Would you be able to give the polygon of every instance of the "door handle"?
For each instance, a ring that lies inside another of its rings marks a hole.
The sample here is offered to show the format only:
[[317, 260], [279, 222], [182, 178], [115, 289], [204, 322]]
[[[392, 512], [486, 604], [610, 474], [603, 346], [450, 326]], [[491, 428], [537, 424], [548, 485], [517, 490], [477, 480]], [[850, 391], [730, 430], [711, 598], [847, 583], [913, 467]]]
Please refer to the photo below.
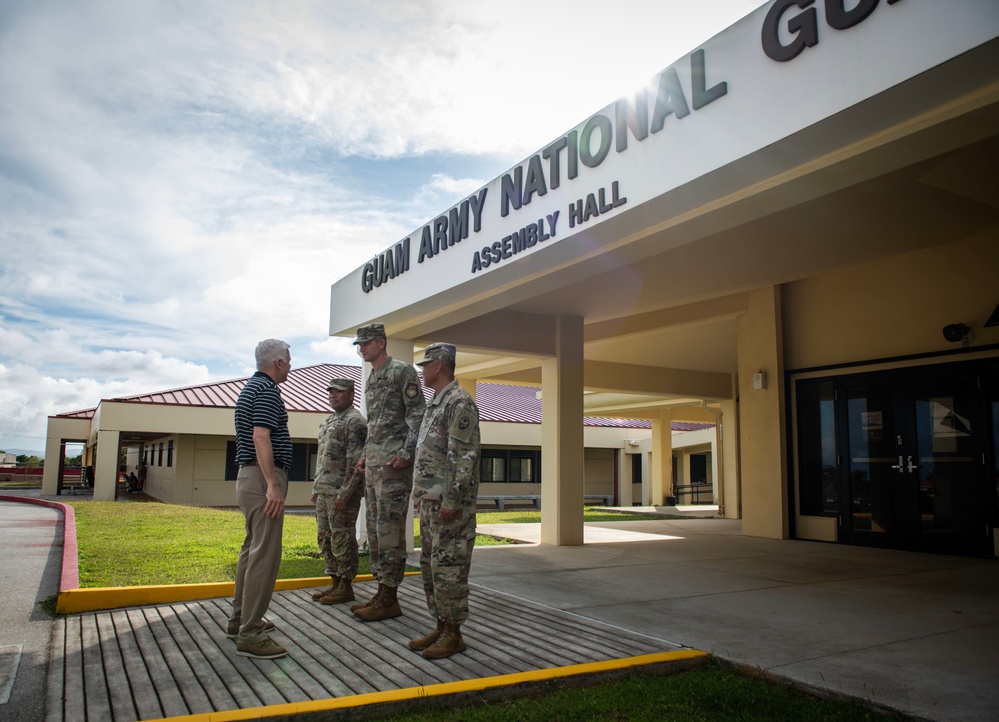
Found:
[[904, 467], [903, 462], [903, 458], [900, 454], [897, 458], [898, 458], [898, 464], [894, 465], [891, 465], [891, 468], [898, 470], [901, 474]]
[[[917, 464], [913, 464], [913, 456], [908, 456], [907, 463], [907, 469], [910, 473], [917, 469], [922, 468]], [[901, 456], [900, 461], [901, 463]]]

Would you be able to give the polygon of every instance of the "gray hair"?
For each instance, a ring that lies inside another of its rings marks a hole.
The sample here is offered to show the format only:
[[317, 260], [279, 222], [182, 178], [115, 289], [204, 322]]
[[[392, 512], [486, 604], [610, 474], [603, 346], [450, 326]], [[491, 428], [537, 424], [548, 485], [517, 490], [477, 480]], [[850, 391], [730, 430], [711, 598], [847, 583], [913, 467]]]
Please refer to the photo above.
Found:
[[271, 367], [277, 360], [286, 358], [290, 345], [284, 341], [277, 339], [266, 339], [258, 344], [255, 351], [255, 357], [257, 369], [262, 371]]

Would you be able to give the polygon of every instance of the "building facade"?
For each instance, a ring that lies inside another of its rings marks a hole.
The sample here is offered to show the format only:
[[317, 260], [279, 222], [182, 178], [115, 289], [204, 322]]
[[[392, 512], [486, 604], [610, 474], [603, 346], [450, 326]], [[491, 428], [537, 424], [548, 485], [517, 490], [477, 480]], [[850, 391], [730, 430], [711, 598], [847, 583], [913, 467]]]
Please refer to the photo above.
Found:
[[[67, 444], [84, 443], [83, 464], [94, 468], [94, 498], [109, 501], [122, 491], [121, 472], [137, 472], [144, 465], [144, 493], [169, 503], [226, 507], [235, 505], [235, 441], [232, 412], [246, 378], [232, 380], [100, 401], [96, 408], [49, 417], [46, 457], [54, 461], [45, 467], [43, 494], [59, 494], [66, 483], [78, 483], [77, 474], [68, 482], [59, 462]], [[541, 410], [535, 387], [480, 383], [475, 389], [482, 418], [483, 458], [481, 494], [488, 497], [540, 496], [542, 456], [540, 427]], [[639, 420], [588, 417], [582, 422], [585, 443], [584, 488], [590, 501], [629, 506], [648, 503], [653, 496], [649, 485], [650, 423]], [[282, 390], [289, 413], [289, 428], [293, 441], [293, 460], [289, 478], [288, 506], [309, 506], [315, 476], [318, 428], [330, 412], [326, 386], [331, 377], [349, 377], [361, 384], [361, 367], [323, 364], [293, 369]], [[712, 463], [716, 430], [709, 424], [677, 424], [672, 433], [678, 469], [693, 469], [693, 476], [681, 474], [676, 481], [684, 495], [680, 500], [709, 505], [714, 502]]]
[[650, 501], [661, 504], [670, 491], [672, 421], [713, 419], [722, 442], [714, 465], [721, 514], [743, 519], [743, 534], [780, 539], [795, 538], [991, 556], [999, 551], [995, 530], [999, 517], [999, 181], [999, 7], [993, 0], [861, 2], [773, 0], [664, 69], [646, 87], [605, 107], [332, 285], [330, 334], [345, 336], [372, 320], [386, 324], [392, 356], [411, 359], [427, 343], [446, 340], [459, 346], [458, 375], [467, 382], [536, 383], [542, 392], [542, 543], [581, 544], [585, 454], [581, 418], [590, 415], [642, 418], [651, 421]]

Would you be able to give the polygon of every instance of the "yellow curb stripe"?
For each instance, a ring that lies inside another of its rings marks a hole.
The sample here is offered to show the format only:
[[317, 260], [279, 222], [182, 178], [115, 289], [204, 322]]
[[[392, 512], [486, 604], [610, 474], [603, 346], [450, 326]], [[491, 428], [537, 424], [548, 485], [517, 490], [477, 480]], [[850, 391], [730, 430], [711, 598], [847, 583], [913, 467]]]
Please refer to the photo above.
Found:
[[[234, 593], [234, 582], [169, 585], [158, 585], [127, 587], [70, 589], [59, 592], [55, 611], [62, 614], [68, 614], [144, 605], [173, 603], [229, 596]], [[328, 585], [329, 577], [320, 577], [278, 580], [275, 584], [275, 592]], [[357, 575], [355, 582], [372, 581], [372, 575]], [[420, 572], [406, 572], [408, 577]]]
[[627, 669], [635, 667], [691, 660], [706, 660], [711, 656], [704, 651], [690, 649], [653, 654], [490, 677], [357, 695], [331, 699], [198, 714], [186, 716], [163, 718], [172, 722], [233, 722], [329, 711], [482, 691], [521, 684], [544, 682], [559, 679]]

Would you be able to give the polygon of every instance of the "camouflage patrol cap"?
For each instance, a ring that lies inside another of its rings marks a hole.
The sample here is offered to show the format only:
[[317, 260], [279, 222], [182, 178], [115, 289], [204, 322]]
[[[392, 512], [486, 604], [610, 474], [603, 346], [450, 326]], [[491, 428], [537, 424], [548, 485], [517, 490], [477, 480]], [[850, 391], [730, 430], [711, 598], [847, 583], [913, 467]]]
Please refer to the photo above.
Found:
[[363, 342], [367, 342], [379, 338], [385, 339], [386, 337], [383, 323], [373, 323], [357, 329], [357, 336], [353, 342], [354, 346]]
[[416, 364], [420, 366], [434, 360], [441, 360], [454, 365], [456, 357], [456, 348], [453, 344], [445, 343], [434, 343], [427, 346], [424, 351], [424, 358]]
[[334, 378], [329, 381], [329, 383], [326, 390], [335, 390], [343, 392], [353, 391], [355, 386], [353, 380], [346, 378]]

